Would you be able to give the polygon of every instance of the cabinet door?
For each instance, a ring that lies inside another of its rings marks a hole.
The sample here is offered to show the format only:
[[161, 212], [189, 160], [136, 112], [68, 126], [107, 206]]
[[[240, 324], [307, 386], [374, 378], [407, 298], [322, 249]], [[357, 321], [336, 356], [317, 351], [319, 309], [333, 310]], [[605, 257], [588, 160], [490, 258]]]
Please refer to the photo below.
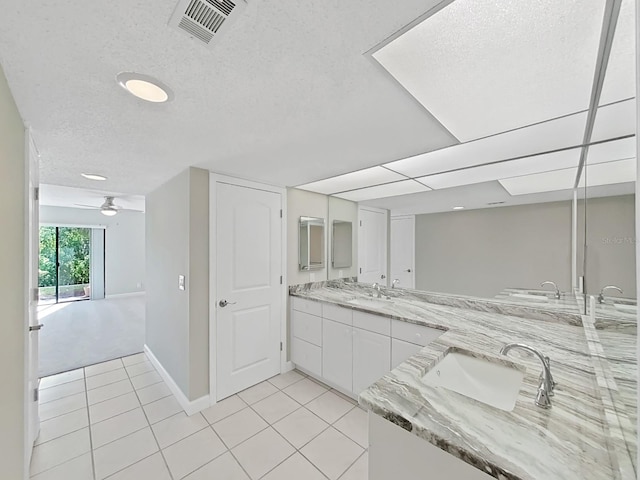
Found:
[[354, 328], [353, 337], [353, 392], [357, 395], [383, 376], [390, 371], [391, 357], [391, 348], [390, 337], [356, 328]]
[[391, 368], [393, 369], [413, 355], [419, 352], [423, 347], [419, 345], [414, 344], [393, 338], [392, 341], [392, 359]]
[[323, 344], [322, 375], [324, 379], [347, 391], [352, 391], [352, 357], [353, 353], [352, 340], [352, 327], [323, 318]]

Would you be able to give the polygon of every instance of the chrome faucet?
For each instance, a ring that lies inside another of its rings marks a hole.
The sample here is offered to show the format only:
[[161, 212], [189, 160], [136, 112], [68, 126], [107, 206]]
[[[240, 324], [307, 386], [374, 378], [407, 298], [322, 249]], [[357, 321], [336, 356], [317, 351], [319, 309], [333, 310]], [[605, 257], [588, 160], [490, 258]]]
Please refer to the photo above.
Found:
[[400, 280], [396, 278], [396, 279], [393, 280], [391, 288], [394, 289], [395, 289], [395, 286], [400, 283]]
[[554, 395], [553, 391], [556, 385], [556, 384], [551, 373], [549, 357], [544, 356], [537, 350], [527, 345], [518, 343], [504, 345], [500, 352], [502, 355], [506, 355], [511, 349], [516, 348], [522, 349], [531, 352], [539, 358], [543, 366], [540, 383], [535, 400], [536, 407], [545, 408], [551, 408], [551, 402], [550, 397]]
[[546, 285], [552, 285], [555, 289], [556, 290], [555, 297], [557, 299], [561, 299], [561, 293], [555, 282], [551, 281], [544, 281], [546, 282], [542, 282], [540, 286], [542, 287]]
[[622, 294], [624, 293], [622, 289], [614, 285], [609, 285], [603, 287], [598, 297], [598, 302], [599, 304], [603, 304], [605, 300], [604, 295], [605, 290], [610, 289], [614, 289], [618, 291], [618, 292]]
[[372, 287], [377, 293], [376, 297], [378, 298], [382, 298], [381, 292], [381, 288], [379, 284], [378, 283], [374, 283], [372, 286]]

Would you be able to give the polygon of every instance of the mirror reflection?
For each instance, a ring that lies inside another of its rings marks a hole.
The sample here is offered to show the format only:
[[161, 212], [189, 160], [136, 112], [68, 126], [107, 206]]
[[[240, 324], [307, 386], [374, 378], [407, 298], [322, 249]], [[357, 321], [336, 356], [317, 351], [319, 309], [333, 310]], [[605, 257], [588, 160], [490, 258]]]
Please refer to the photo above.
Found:
[[324, 234], [324, 218], [304, 217], [299, 218], [299, 271], [319, 270], [324, 268], [325, 251]]

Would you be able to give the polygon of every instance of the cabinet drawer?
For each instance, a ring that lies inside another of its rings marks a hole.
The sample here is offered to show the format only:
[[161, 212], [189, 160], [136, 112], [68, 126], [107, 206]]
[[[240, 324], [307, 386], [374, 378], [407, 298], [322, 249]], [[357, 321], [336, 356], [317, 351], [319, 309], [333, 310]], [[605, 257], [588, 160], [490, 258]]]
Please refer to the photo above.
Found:
[[348, 325], [352, 325], [352, 310], [331, 304], [326, 304], [322, 304], [322, 314], [323, 318], [324, 318]]
[[304, 312], [293, 310], [291, 317], [292, 332], [293, 336], [318, 346], [322, 346], [322, 319]]
[[322, 314], [322, 303], [297, 297], [291, 297], [291, 303], [292, 309], [320, 317]]
[[387, 336], [390, 336], [391, 326], [391, 320], [390, 318], [358, 311], [353, 311], [353, 326], [366, 330]]
[[291, 358], [292, 362], [308, 372], [320, 377], [322, 370], [322, 349], [315, 345], [313, 345], [298, 338], [294, 337], [292, 340], [292, 345]]
[[423, 347], [419, 345], [407, 342], [393, 338], [391, 342], [391, 368], [394, 369], [400, 364], [406, 360], [413, 355], [419, 352]]
[[391, 329], [392, 337], [411, 343], [423, 346], [427, 345], [435, 340], [440, 336], [445, 333], [444, 331], [432, 328], [401, 321], [397, 320], [392, 320], [392, 327]]

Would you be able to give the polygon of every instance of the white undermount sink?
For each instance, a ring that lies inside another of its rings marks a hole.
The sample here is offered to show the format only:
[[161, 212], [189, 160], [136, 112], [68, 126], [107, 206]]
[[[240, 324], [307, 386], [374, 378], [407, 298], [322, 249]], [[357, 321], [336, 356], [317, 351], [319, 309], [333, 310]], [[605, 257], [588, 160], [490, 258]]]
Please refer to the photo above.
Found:
[[391, 306], [394, 302], [390, 300], [383, 299], [362, 297], [357, 297], [359, 298], [354, 298], [347, 301], [347, 303], [354, 305], [366, 307], [387, 307]]
[[615, 303], [614, 305], [615, 309], [621, 312], [632, 314], [637, 314], [637, 307], [636, 305], [632, 305]]
[[422, 377], [422, 381], [429, 386], [448, 389], [504, 411], [513, 411], [522, 383], [524, 373], [518, 369], [499, 363], [457, 352], [450, 352]]
[[544, 303], [549, 301], [548, 297], [543, 295], [538, 295], [518, 293], [514, 293], [509, 296], [519, 299], [533, 302], [537, 302]]

